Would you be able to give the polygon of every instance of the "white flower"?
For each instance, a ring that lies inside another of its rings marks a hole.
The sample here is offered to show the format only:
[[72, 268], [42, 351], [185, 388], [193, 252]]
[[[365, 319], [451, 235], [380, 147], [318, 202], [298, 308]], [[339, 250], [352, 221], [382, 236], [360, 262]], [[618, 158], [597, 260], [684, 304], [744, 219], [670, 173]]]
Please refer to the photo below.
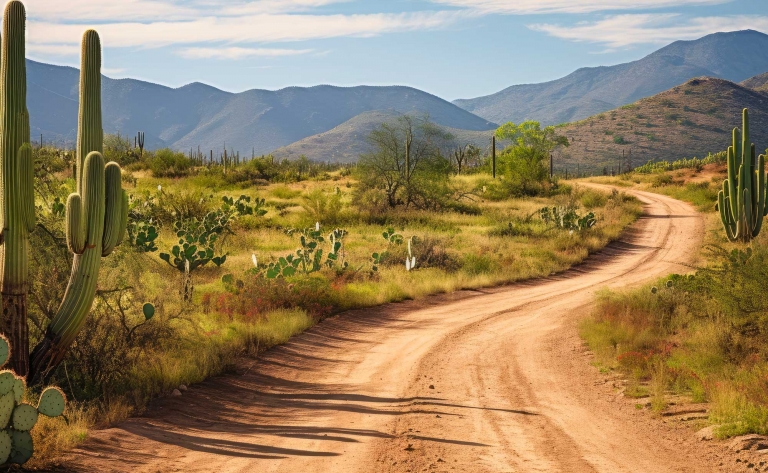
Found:
[[254, 266], [258, 268], [258, 260], [255, 254], [252, 254], [252, 261], [254, 265]]
[[162, 190], [162, 186], [160, 185], [159, 184], [157, 188], [158, 192], [161, 192]]
[[415, 269], [416, 265], [416, 258], [414, 257], [412, 257], [411, 262], [411, 269]]
[[320, 223], [318, 222], [316, 222], [315, 229], [315, 231], [320, 231]]
[[411, 262], [407, 257], [405, 265], [406, 267], [406, 271], [410, 271], [411, 269]]

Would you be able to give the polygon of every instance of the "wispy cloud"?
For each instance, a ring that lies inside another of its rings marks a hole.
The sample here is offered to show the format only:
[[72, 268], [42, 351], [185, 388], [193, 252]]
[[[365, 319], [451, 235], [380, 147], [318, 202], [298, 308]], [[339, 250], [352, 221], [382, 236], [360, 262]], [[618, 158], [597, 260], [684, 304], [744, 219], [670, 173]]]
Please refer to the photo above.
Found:
[[195, 59], [242, 59], [250, 57], [273, 57], [303, 55], [312, 52], [312, 49], [281, 49], [259, 48], [228, 47], [224, 48], [207, 48], [200, 47], [196, 48], [185, 48], [178, 53], [183, 57]]
[[95, 27], [99, 32], [105, 47], [132, 47], [149, 48], [198, 45], [205, 48], [207, 44], [221, 44], [225, 47], [295, 41], [303, 41], [339, 37], [370, 37], [388, 33], [437, 29], [453, 24], [466, 17], [465, 13], [458, 11], [428, 11], [410, 13], [344, 14], [259, 14], [239, 16], [200, 16], [193, 20], [137, 22], [116, 21], [98, 24], [80, 23], [63, 23], [51, 21], [31, 21], [28, 30], [28, 41], [31, 50], [53, 53], [72, 53], [71, 47], [79, 44], [82, 32], [89, 27]]
[[182, 2], [174, 0], [25, 0], [28, 16], [33, 20], [43, 20], [60, 22], [75, 21], [97, 21], [101, 22], [124, 21], [136, 21], [147, 22], [159, 20], [168, 21], [192, 20], [205, 16], [239, 16], [257, 14], [277, 14], [303, 12], [329, 5], [348, 2], [352, 0], [279, 0], [223, 1], [219, 0]]
[[430, 0], [434, 3], [476, 10], [486, 13], [497, 13], [522, 15], [529, 14], [564, 13], [588, 13], [605, 11], [631, 10], [719, 4], [728, 3], [735, 0]]
[[724, 16], [702, 17], [684, 20], [677, 14], [627, 14], [611, 16], [594, 22], [583, 22], [568, 26], [553, 24], [532, 24], [527, 26], [532, 29], [543, 32], [558, 38], [574, 41], [604, 44], [609, 48], [616, 49], [638, 44], [666, 44], [676, 40], [695, 39], [711, 33], [752, 29], [768, 33], [768, 16]]

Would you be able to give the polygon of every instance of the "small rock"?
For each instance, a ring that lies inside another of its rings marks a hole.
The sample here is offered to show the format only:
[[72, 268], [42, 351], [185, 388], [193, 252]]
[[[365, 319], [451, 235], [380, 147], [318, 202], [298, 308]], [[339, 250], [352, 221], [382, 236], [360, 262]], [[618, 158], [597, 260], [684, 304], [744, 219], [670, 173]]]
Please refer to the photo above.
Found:
[[768, 449], [768, 437], [759, 435], [752, 434], [737, 437], [731, 440], [728, 447], [735, 452], [739, 452], [748, 450], [752, 451], [756, 451]]
[[181, 396], [182, 394], [180, 390], [178, 389], [174, 389], [172, 393], [172, 396]]
[[698, 431], [694, 434], [695, 438], [700, 441], [711, 441], [714, 437], [714, 430], [716, 426], [708, 426]]
[[181, 391], [187, 391], [188, 389], [188, 387], [186, 385], [182, 384], [177, 388]]
[[435, 386], [434, 385], [430, 385], [429, 388], [430, 389], [435, 389]]

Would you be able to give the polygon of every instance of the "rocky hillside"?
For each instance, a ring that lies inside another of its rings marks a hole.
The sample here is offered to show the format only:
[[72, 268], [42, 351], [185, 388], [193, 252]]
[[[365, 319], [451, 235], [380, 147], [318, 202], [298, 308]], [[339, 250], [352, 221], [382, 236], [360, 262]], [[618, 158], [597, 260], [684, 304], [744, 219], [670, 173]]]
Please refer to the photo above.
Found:
[[559, 133], [566, 135], [571, 141], [571, 145], [555, 154], [557, 167], [567, 166], [573, 170], [578, 164], [584, 169], [600, 170], [604, 166], [618, 166], [624, 155], [636, 166], [651, 160], [673, 160], [682, 158], [700, 157], [726, 149], [731, 140], [731, 129], [741, 126], [741, 113], [744, 108], [750, 108], [752, 140], [761, 151], [768, 147], [768, 94], [725, 80], [714, 78], [696, 78], [665, 92], [613, 110], [558, 128]]

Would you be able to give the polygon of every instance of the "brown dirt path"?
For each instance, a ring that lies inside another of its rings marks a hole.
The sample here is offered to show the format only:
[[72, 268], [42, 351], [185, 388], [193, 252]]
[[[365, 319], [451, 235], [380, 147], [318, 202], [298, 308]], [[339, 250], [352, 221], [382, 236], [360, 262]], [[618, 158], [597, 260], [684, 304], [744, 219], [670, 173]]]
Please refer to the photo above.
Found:
[[484, 291], [468, 291], [348, 313], [328, 320], [250, 363], [245, 374], [219, 377], [193, 387], [181, 397], [158, 400], [144, 417], [131, 419], [113, 428], [92, 433], [91, 439], [65, 459], [66, 471], [97, 472], [361, 472], [700, 472], [715, 471], [716, 456], [692, 440], [689, 432], [667, 427], [620, 399], [592, 367], [576, 332], [576, 321], [586, 314], [596, 290], [635, 285], [675, 272], [687, 272], [702, 243], [703, 219], [688, 205], [664, 196], [632, 190], [645, 204], [645, 216], [628, 231], [626, 236], [576, 268], [556, 277]]

